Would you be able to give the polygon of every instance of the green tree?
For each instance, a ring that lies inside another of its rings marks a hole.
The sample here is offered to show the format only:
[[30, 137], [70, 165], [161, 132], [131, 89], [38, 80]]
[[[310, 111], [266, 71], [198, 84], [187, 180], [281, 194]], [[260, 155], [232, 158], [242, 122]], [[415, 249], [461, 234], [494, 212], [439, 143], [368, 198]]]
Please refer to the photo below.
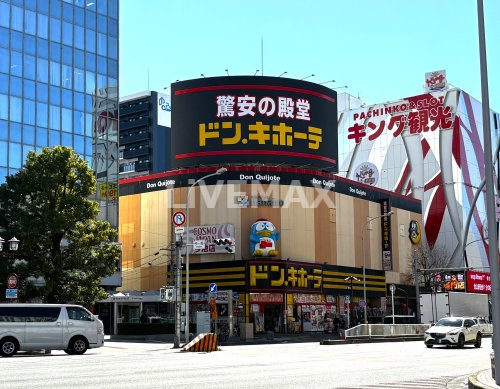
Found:
[[21, 241], [18, 252], [7, 255], [5, 260], [0, 260], [0, 276], [4, 281], [6, 273], [15, 272], [21, 280], [19, 301], [40, 299], [48, 303], [76, 302], [89, 306], [107, 295], [100, 285], [101, 277], [111, 276], [120, 257], [120, 248], [114, 241], [118, 233], [111, 228], [108, 222], [97, 220], [98, 211], [98, 203], [88, 198], [96, 192], [96, 180], [86, 161], [76, 154], [68, 147], [57, 146], [51, 149], [45, 147], [39, 155], [32, 151], [28, 154], [25, 166], [14, 175], [8, 176], [5, 183], [0, 186], [0, 230], [4, 230], [2, 234], [9, 237], [15, 236]]

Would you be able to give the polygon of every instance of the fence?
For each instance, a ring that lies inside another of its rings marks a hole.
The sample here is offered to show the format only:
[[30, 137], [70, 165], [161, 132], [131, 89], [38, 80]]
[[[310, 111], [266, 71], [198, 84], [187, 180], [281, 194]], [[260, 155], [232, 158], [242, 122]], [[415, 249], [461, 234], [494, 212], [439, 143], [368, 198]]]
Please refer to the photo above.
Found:
[[397, 337], [408, 338], [423, 338], [425, 332], [430, 326], [430, 324], [362, 324], [345, 330], [345, 338], [368, 338], [368, 339]]

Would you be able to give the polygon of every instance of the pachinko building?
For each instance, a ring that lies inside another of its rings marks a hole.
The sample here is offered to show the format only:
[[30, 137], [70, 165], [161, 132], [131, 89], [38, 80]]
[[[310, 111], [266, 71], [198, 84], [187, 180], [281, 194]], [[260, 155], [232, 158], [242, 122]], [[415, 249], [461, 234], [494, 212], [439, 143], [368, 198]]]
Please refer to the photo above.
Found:
[[[486, 207], [484, 144], [481, 103], [463, 90], [447, 85], [445, 71], [426, 73], [425, 93], [389, 102], [364, 106], [340, 113], [338, 130], [339, 160], [339, 170], [338, 175], [358, 182], [422, 201], [422, 240], [432, 248], [443, 247], [449, 260], [446, 266], [453, 268], [474, 268], [489, 271]], [[498, 180], [499, 114], [491, 111], [491, 133], [493, 158], [495, 162], [496, 180]]]

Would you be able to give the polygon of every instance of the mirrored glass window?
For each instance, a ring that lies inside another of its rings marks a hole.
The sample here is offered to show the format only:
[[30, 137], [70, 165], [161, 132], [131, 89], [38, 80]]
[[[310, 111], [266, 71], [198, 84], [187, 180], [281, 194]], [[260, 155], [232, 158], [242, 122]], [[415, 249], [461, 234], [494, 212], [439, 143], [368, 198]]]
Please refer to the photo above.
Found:
[[48, 102], [48, 85], [43, 83], [37, 83], [37, 87], [36, 85], [37, 91], [37, 100], [44, 102]]
[[10, 141], [15, 142], [21, 142], [22, 131], [21, 129], [22, 127], [20, 123], [11, 123], [10, 130]]
[[65, 65], [63, 63], [62, 68], [62, 86], [65, 88], [71, 89], [72, 87], [72, 74], [73, 70], [71, 66]]
[[28, 79], [34, 80], [36, 77], [36, 65], [35, 67], [36, 62], [35, 57], [30, 55], [25, 54], [24, 57], [24, 77]]
[[83, 92], [85, 91], [85, 87], [84, 70], [75, 67], [74, 70], [74, 89], [77, 91]]
[[10, 15], [10, 9], [9, 4], [1, 2], [0, 3], [0, 26], [7, 27], [9, 27]]
[[73, 22], [73, 9], [72, 5], [67, 3], [63, 3], [63, 7], [62, 16], [63, 20], [67, 21], [71, 23]]
[[0, 93], [4, 93], [4, 94], [8, 93], [9, 81], [9, 77], [7, 74], [1, 73], [0, 74]]
[[23, 62], [23, 58], [21, 52], [11, 51], [11, 59], [10, 72], [13, 76], [14, 75], [22, 77]]
[[52, 17], [59, 18], [61, 17], [61, 1], [59, 0], [50, 0], [50, 12]]
[[68, 22], [63, 22], [62, 25], [62, 40], [63, 44], [70, 46], [73, 44], [73, 24]]
[[60, 130], [60, 128], [61, 110], [59, 106], [51, 105], [50, 106], [50, 126], [49, 126], [51, 129]]
[[61, 135], [60, 131], [55, 131], [51, 130], [49, 133], [49, 147], [53, 147], [61, 144], [60, 137], [61, 139]]
[[61, 45], [57, 43], [51, 42], [50, 43], [50, 59], [56, 61], [60, 61], [61, 59]]
[[96, 51], [96, 35], [95, 31], [91, 30], [86, 30], [86, 50], [90, 52], [95, 53]]
[[36, 122], [38, 127], [48, 127], [48, 105], [44, 103], [38, 102], [37, 103], [37, 107]]
[[23, 80], [24, 86], [24, 97], [30, 99], [35, 99], [35, 82], [27, 79], [25, 79]]
[[75, 135], [74, 138], [74, 148], [76, 153], [80, 154], [84, 154], [84, 138], [83, 136]]
[[[75, 16], [74, 23], [77, 25], [82, 26], [86, 25], [84, 23], [84, 10], [81, 8], [76, 7], [75, 10]], [[88, 1], [88, 3], [93, 3], [89, 1]]]
[[61, 42], [61, 21], [58, 19], [50, 18], [50, 39], [53, 41], [57, 42]]
[[85, 54], [84, 51], [77, 49], [75, 49], [74, 52], [74, 66], [82, 68], [85, 66], [84, 63]]
[[7, 94], [1, 94], [0, 92], [0, 119], [3, 119], [8, 120], [9, 116], [8, 118], [9, 111], [8, 113], [9, 103], [9, 99]]
[[11, 47], [13, 50], [22, 51], [23, 43], [23, 34], [20, 32], [15, 31], [11, 31]]
[[44, 83], [48, 83], [48, 61], [44, 59], [39, 58], [37, 62], [37, 80]]
[[46, 147], [48, 144], [47, 140], [48, 134], [48, 130], [45, 128], [36, 128], [36, 146], [42, 147]]
[[50, 84], [56, 86], [60, 86], [61, 68], [60, 64], [59, 62], [51, 61], [50, 64]]
[[25, 10], [25, 30], [24, 30], [27, 34], [36, 35], [36, 30], [37, 32], [36, 25], [37, 18], [35, 12], [27, 10]]
[[47, 58], [49, 57], [48, 50], [48, 41], [44, 39], [38, 38], [37, 41], [38, 56], [43, 58]]
[[96, 30], [96, 13], [89, 10], [89, 7], [88, 6], [86, 12], [86, 16], [85, 20], [86, 22], [86, 27], [87, 29]]
[[4, 27], [0, 27], [0, 46], [7, 47], [8, 49], [9, 45], [9, 35], [10, 37], [9, 31], [8, 29]]
[[75, 24], [74, 29], [74, 46], [79, 49], [84, 49], [84, 43], [85, 33], [83, 27], [77, 26]]
[[22, 97], [22, 92], [23, 86], [22, 79], [19, 77], [11, 76], [10, 79], [10, 92], [12, 95]]
[[23, 128], [23, 142], [24, 144], [33, 145], [35, 144], [35, 128], [32, 126], [24, 125]]
[[10, 97], [10, 119], [11, 121], [20, 122], [22, 121], [22, 99], [17, 97], [11, 96]]
[[50, 89], [50, 100], [51, 104], [60, 105], [60, 96], [61, 92], [60, 88], [58, 88], [51, 86]]
[[[5, 141], [0, 141], [0, 166], [7, 166], [8, 147], [8, 143]], [[0, 179], [5, 177], [2, 177], [7, 174], [6, 169], [0, 169], [0, 172], [2, 176]]]
[[73, 138], [72, 134], [66, 133], [62, 133], [62, 140], [61, 144], [64, 146], [73, 147]]
[[63, 63], [68, 65], [72, 65], [73, 61], [73, 51], [71, 47], [63, 45], [62, 48], [62, 61]]
[[23, 120], [25, 124], [34, 125], [35, 123], [35, 109], [36, 105], [34, 100], [24, 99], [24, 116]]
[[62, 106], [66, 107], [67, 108], [72, 108], [73, 106], [73, 92], [72, 90], [62, 89]]
[[23, 145], [23, 165], [27, 159], [28, 154], [30, 151], [34, 151], [34, 148], [35, 147], [24, 144]]
[[16, 6], [12, 6], [11, 17], [11, 28], [15, 30], [22, 31], [23, 29], [23, 21], [24, 17], [22, 8]]
[[48, 16], [38, 13], [37, 17], [38, 21], [38, 27], [37, 25], [38, 35], [39, 37], [47, 39], [48, 37], [48, 20], [49, 20]]
[[84, 134], [84, 116], [83, 112], [78, 111], [74, 111], [74, 125], [73, 132], [76, 134]]
[[33, 56], [36, 52], [36, 38], [33, 36], [29, 35], [25, 35], [24, 38], [24, 52], [29, 54], [33, 54]]
[[72, 112], [70, 109], [64, 108], [62, 110], [62, 131], [67, 132], [72, 132], [72, 125], [73, 117]]
[[84, 111], [84, 93], [74, 92], [73, 96], [74, 100], [74, 109]]
[[12, 168], [17, 168], [17, 169], [21, 168], [22, 164], [22, 148], [20, 143], [15, 143], [11, 142], [10, 144], [9, 142], [9, 166]]
[[9, 57], [9, 53], [8, 49], [0, 47], [0, 72], [9, 73], [10, 67], [9, 62], [10, 64]]

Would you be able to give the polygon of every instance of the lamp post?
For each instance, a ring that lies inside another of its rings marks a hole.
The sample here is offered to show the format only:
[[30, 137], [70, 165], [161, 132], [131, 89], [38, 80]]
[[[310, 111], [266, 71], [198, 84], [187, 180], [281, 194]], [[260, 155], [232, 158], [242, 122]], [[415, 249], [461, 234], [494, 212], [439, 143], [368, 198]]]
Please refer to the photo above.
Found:
[[395, 212], [391, 211], [381, 215], [373, 217], [367, 220], [362, 227], [361, 232], [362, 247], [363, 263], [363, 288], [364, 310], [364, 324], [367, 324], [367, 299], [366, 292], [367, 294], [366, 281], [366, 260], [364, 240], [364, 232], [368, 224], [374, 220], [380, 218], [393, 216], [391, 215]]
[[[9, 250], [12, 251], [17, 251], [18, 249], [19, 243], [20, 241], [14, 237], [8, 241], [9, 243]], [[5, 241], [5, 240], [0, 237], [0, 252], [4, 251], [3, 250], [3, 245]]]
[[351, 314], [350, 306], [353, 302], [353, 281], [361, 281], [356, 277], [352, 276], [348, 276], [343, 280], [351, 282], [349, 283], [351, 284], [347, 287], [350, 288], [350, 300], [348, 306], [348, 320], [347, 327], [350, 328], [350, 312]]
[[226, 172], [228, 170], [224, 167], [221, 167], [215, 172], [202, 177], [194, 182], [189, 188], [187, 192], [186, 199], [186, 213], [186, 251], [186, 312], [185, 335], [185, 342], [188, 343], [189, 341], [189, 253], [189, 208], [190, 210], [189, 201], [190, 190], [200, 182], [208, 178], [216, 175], [220, 175]]

